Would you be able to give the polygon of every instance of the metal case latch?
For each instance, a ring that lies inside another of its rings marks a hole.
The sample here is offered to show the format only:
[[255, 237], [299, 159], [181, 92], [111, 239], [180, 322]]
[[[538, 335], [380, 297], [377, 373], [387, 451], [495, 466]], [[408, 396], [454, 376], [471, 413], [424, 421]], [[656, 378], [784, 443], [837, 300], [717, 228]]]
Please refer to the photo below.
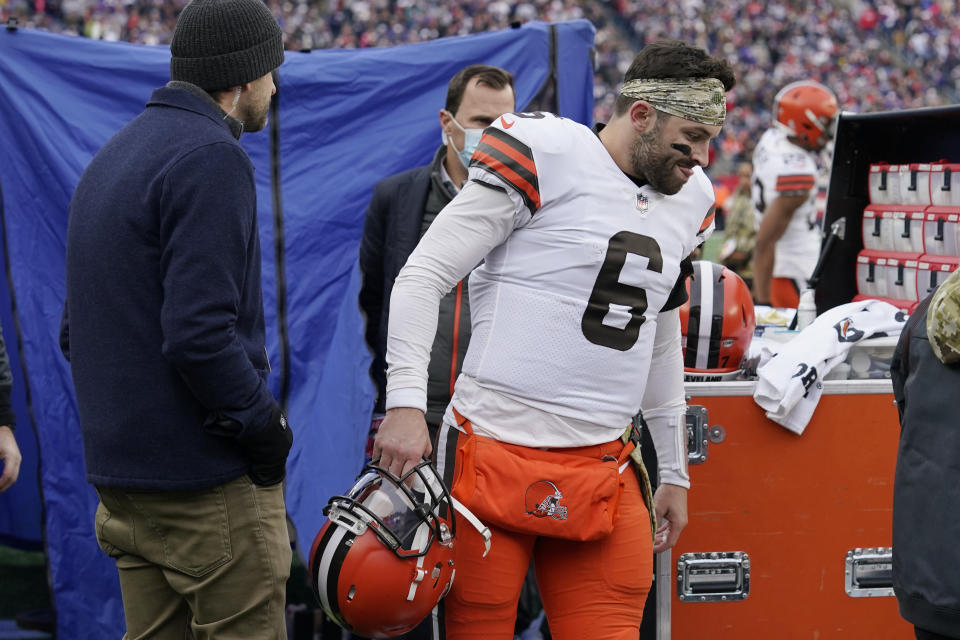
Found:
[[749, 596], [750, 570], [750, 560], [747, 553], [740, 551], [728, 552], [690, 553], [680, 555], [677, 564], [677, 595], [682, 602], [701, 602], [742, 601]]
[[685, 420], [687, 434], [688, 456], [688, 465], [700, 465], [708, 459], [708, 443], [718, 444], [724, 441], [726, 436], [724, 428], [719, 425], [709, 426], [708, 410], [700, 405], [687, 405]]
[[856, 548], [847, 552], [845, 562], [845, 589], [847, 594], [852, 597], [894, 596], [892, 577], [892, 547], [879, 547], [877, 548]]
[[707, 436], [708, 424], [708, 413], [705, 407], [697, 405], [688, 405], [686, 412], [686, 424], [688, 451], [688, 465], [695, 465], [701, 464], [706, 461], [708, 453], [708, 440]]

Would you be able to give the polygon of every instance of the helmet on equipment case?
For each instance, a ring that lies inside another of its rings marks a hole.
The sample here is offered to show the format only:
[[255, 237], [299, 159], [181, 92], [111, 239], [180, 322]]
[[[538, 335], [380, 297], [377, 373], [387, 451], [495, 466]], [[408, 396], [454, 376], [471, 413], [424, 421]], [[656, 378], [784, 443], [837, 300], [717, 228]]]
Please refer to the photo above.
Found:
[[779, 91], [774, 100], [774, 113], [778, 126], [786, 130], [789, 135], [799, 138], [805, 145], [814, 150], [822, 149], [832, 136], [831, 127], [839, 109], [836, 97], [828, 88], [814, 81], [800, 81], [789, 84]]
[[454, 574], [453, 549], [455, 530], [452, 499], [433, 466], [426, 459], [400, 478], [373, 462], [366, 466], [348, 495], [332, 497], [324, 511], [330, 517], [314, 540], [310, 555], [310, 573], [313, 586], [326, 613], [342, 627], [362, 636], [372, 638], [390, 638], [409, 631], [424, 619], [451, 587]]
[[688, 300], [680, 307], [685, 379], [693, 381], [712, 381], [734, 379], [739, 376], [741, 363], [749, 348], [756, 325], [751, 293], [745, 282], [734, 272], [719, 264], [706, 261], [693, 261], [694, 274], [686, 281]]

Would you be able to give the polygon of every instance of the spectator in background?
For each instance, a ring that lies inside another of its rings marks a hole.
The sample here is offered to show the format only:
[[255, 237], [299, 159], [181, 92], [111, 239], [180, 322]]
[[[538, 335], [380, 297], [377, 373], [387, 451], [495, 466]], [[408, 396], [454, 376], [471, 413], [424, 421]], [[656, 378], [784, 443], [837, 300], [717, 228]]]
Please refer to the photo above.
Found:
[[0, 329], [0, 463], [2, 463], [2, 474], [0, 474], [0, 493], [4, 492], [16, 482], [22, 458], [13, 430], [16, 418], [12, 409], [10, 397], [13, 382], [9, 360], [2, 334]]
[[752, 263], [755, 244], [756, 222], [751, 197], [751, 183], [753, 168], [751, 162], [742, 162], [737, 169], [737, 183], [733, 191], [724, 201], [723, 206], [726, 220], [723, 239], [719, 254], [719, 258], [723, 265], [735, 272], [742, 277], [749, 288], [752, 284]]
[[802, 81], [785, 86], [774, 99], [775, 123], [762, 136], [754, 153], [753, 166], [752, 199], [757, 218], [753, 272], [753, 291], [756, 304], [797, 308], [801, 291], [807, 287], [806, 281], [812, 274], [819, 256], [820, 236], [815, 203], [817, 193], [818, 153], [832, 137], [832, 126], [838, 111], [837, 101], [830, 90], [816, 82]]
[[901, 428], [894, 483], [893, 522], [893, 584], [901, 615], [914, 626], [917, 640], [944, 640], [960, 638], [960, 556], [954, 550], [960, 526], [960, 486], [957, 475], [957, 461], [960, 457], [960, 432], [956, 428], [960, 399], [952, 391], [960, 387], [960, 275], [960, 270], [949, 276], [934, 293], [924, 299], [910, 317], [902, 332], [891, 363], [891, 375]]
[[292, 560], [282, 485], [292, 434], [266, 383], [268, 370], [261, 285], [261, 258], [253, 165], [239, 141], [242, 132], [264, 129], [275, 88], [272, 72], [283, 62], [282, 31], [261, 0], [194, 0], [181, 12], [171, 45], [170, 83], [154, 91], [144, 112], [111, 138], [89, 163], [70, 202], [67, 242], [67, 299], [60, 342], [71, 365], [83, 437], [87, 476], [100, 495], [95, 531], [102, 550], [116, 560], [128, 637], [181, 640], [185, 637], [285, 639], [285, 588]]

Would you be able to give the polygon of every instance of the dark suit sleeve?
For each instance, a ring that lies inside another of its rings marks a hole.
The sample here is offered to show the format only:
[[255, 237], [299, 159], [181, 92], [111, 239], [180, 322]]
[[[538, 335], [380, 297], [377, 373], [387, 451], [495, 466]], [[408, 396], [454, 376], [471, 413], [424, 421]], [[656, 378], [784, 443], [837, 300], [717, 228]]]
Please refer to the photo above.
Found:
[[903, 330], [900, 336], [892, 358], [890, 369], [894, 400], [898, 411], [898, 420], [902, 423], [903, 416], [905, 408], [905, 401], [904, 388], [908, 371], [904, 356], [905, 345], [910, 339], [910, 332]]
[[910, 316], [902, 329], [897, 345], [894, 351], [890, 367], [891, 379], [894, 398], [898, 412], [898, 417], [902, 425], [906, 402], [905, 386], [910, 369], [910, 347], [917, 324], [921, 322], [926, 322], [926, 313], [933, 295], [932, 294], [923, 299]]
[[371, 376], [377, 388], [376, 412], [384, 412], [385, 403], [386, 367], [385, 355], [379, 347], [379, 339], [383, 314], [384, 299], [384, 259], [386, 237], [386, 224], [390, 201], [388, 185], [382, 182], [377, 184], [366, 212], [359, 256], [359, 262], [362, 280], [359, 296], [359, 304], [366, 321], [365, 338], [373, 359], [370, 370]]

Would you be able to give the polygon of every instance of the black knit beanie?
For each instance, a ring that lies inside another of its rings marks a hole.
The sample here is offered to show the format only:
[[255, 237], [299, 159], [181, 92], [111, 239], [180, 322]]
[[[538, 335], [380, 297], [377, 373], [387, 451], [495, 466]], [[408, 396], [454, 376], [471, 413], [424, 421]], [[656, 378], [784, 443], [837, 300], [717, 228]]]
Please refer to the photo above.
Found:
[[209, 92], [221, 90], [251, 82], [269, 73], [281, 65], [284, 59], [281, 28], [262, 0], [191, 0], [179, 16], [171, 43], [170, 75], [172, 80], [190, 82]]

